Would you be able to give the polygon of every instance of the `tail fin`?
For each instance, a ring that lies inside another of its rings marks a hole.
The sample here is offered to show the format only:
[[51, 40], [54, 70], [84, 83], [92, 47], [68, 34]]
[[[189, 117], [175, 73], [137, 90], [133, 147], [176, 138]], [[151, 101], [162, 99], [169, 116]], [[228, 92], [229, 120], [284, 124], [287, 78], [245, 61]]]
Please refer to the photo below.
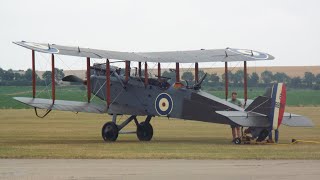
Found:
[[278, 84], [274, 84], [271, 88], [267, 89], [266, 93], [262, 96], [258, 96], [245, 110], [245, 111], [250, 112], [261, 114], [268, 116], [270, 122], [272, 127], [272, 129], [278, 129], [282, 121], [285, 108], [286, 100], [286, 88], [285, 84], [281, 83], [276, 83]]
[[269, 117], [269, 119], [272, 123], [272, 128], [274, 129], [278, 129], [282, 121], [285, 109], [286, 101], [286, 88], [285, 84], [281, 83], [279, 83], [273, 85], [271, 97], [271, 109]]

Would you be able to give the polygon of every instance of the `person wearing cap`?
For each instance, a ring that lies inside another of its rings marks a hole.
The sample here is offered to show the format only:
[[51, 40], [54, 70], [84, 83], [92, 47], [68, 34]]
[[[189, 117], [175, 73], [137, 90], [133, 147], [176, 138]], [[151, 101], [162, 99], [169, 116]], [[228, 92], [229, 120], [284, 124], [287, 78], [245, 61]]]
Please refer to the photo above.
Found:
[[[241, 137], [240, 132], [240, 126], [238, 125], [231, 125], [233, 141], [237, 138], [240, 138]], [[237, 94], [236, 92], [232, 92], [231, 99], [230, 101], [229, 99], [229, 102], [240, 107], [244, 107], [243, 106], [240, 100], [237, 99]]]

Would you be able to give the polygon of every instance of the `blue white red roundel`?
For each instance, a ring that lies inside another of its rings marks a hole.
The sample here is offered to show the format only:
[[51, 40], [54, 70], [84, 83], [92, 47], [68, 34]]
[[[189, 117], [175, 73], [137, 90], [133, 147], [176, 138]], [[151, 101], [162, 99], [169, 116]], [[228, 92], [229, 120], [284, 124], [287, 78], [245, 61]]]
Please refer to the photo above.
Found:
[[165, 116], [171, 113], [171, 112], [173, 108], [173, 103], [172, 99], [170, 95], [166, 93], [162, 93], [158, 95], [155, 101], [155, 108], [157, 112], [160, 116]]

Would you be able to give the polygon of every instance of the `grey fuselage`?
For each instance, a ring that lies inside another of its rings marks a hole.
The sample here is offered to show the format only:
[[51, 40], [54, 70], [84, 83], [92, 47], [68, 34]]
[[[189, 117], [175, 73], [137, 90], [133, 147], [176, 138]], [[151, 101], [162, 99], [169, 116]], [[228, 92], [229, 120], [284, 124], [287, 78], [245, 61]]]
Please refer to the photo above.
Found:
[[[196, 90], [192, 88], [188, 88], [184, 86], [176, 88], [173, 83], [165, 88], [160, 86], [156, 78], [149, 78], [149, 83], [145, 87], [144, 81], [144, 77], [131, 76], [126, 83], [124, 75], [115, 75], [116, 72], [111, 72], [110, 81], [111, 106], [114, 104], [121, 105], [122, 107], [135, 110], [123, 114], [132, 115], [139, 115], [141, 111], [144, 115], [157, 116], [164, 116], [172, 118], [218, 123], [225, 124], [234, 124], [234, 122], [214, 111], [235, 110], [223, 104], [223, 100], [200, 90]], [[106, 77], [104, 73], [91, 71], [91, 92], [101, 99], [106, 101]], [[159, 113], [156, 109], [157, 107], [156, 99], [161, 93], [165, 93], [171, 97], [172, 101], [172, 109], [169, 113], [164, 115]]]

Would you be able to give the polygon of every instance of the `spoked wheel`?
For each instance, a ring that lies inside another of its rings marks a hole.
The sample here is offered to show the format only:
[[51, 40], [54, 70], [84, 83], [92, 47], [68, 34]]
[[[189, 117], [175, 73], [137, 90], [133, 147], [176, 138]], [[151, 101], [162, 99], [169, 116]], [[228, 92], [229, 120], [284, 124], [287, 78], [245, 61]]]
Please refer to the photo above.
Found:
[[102, 136], [105, 142], [106, 141], [116, 141], [117, 137], [118, 137], [119, 131], [117, 125], [113, 122], [107, 122], [102, 128]]
[[153, 128], [151, 124], [150, 123], [142, 122], [137, 126], [137, 136], [140, 141], [150, 141], [152, 139], [153, 135]]
[[239, 138], [235, 138], [234, 140], [234, 144], [241, 144], [241, 139]]

